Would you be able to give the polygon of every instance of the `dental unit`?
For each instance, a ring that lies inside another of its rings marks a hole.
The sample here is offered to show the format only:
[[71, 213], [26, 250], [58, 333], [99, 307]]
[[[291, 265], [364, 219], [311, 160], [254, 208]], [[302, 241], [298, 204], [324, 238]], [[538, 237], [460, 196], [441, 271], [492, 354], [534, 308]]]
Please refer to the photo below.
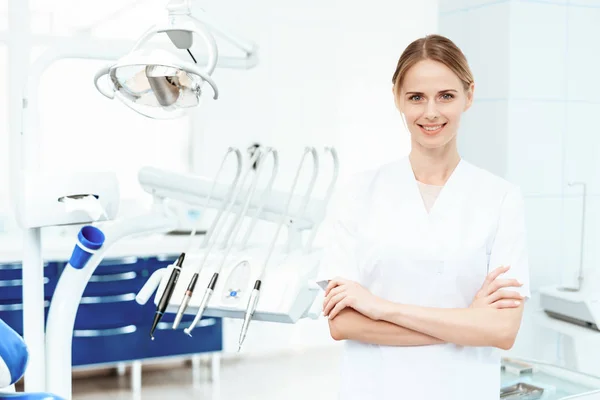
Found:
[[[308, 202], [305, 195], [294, 194], [298, 176], [312, 149], [306, 148], [292, 187], [292, 193], [269, 189], [270, 183], [263, 192], [266, 196], [234, 196], [233, 203], [228, 204], [227, 212], [238, 209], [236, 221], [232, 222], [237, 225], [241, 216], [252, 216], [250, 227], [254, 227], [254, 218], [264, 222], [276, 224], [276, 235], [271, 240], [267, 249], [260, 245], [247, 246], [247, 234], [236, 251], [232, 251], [230, 241], [235, 241], [238, 230], [234, 228], [235, 234], [227, 239], [225, 249], [221, 248], [219, 255], [208, 249], [200, 249], [198, 254], [188, 254], [166, 313], [176, 313], [181, 307], [180, 299], [184, 297], [194, 274], [198, 272], [197, 283], [213, 291], [209, 298], [196, 290], [189, 300], [185, 313], [197, 316], [234, 318], [246, 321], [240, 337], [242, 342], [251, 320], [287, 323], [295, 323], [302, 318], [318, 318], [320, 310], [313, 309], [313, 303], [320, 289], [314, 281], [318, 271], [321, 249], [311, 247], [316, 234], [313, 230], [319, 227], [338, 176], [338, 166], [337, 154], [334, 149], [326, 149], [333, 159], [333, 176], [324, 198], [317, 198], [313, 195]], [[198, 196], [204, 198], [211, 185], [202, 178], [164, 172], [163, 182], [168, 183], [171, 191], [178, 192], [177, 187], [188, 187]], [[154, 303], [158, 302], [166, 287], [167, 279], [173, 265], [165, 269], [156, 271], [143, 287], [136, 299], [140, 304], [145, 304], [155, 290]], [[217, 184], [210, 202], [210, 208], [221, 208], [227, 189], [224, 184]], [[158, 170], [146, 169], [143, 174], [142, 185], [158, 179]], [[207, 262], [199, 271], [185, 267], [185, 263], [195, 263], [197, 258], [207, 258]], [[288, 242], [280, 247], [275, 244], [284, 225], [288, 231]], [[301, 232], [307, 232], [309, 240], [304, 246], [298, 246], [295, 237], [301, 237]], [[213, 276], [218, 270], [219, 278], [212, 284]], [[178, 198], [192, 201], [189, 194]], [[316, 178], [310, 179], [310, 186], [314, 185]], [[193, 324], [186, 329], [188, 334], [193, 328]], [[164, 190], [155, 188], [155, 195]]]

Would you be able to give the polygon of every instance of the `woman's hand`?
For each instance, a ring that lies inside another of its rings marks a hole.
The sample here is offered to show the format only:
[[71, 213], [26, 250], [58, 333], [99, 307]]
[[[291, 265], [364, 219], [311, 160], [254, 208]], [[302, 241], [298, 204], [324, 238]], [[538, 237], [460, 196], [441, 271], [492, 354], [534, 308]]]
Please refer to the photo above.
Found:
[[365, 288], [356, 282], [340, 278], [336, 278], [330, 281], [325, 291], [325, 299], [323, 305], [323, 313], [331, 319], [335, 318], [344, 308], [349, 307], [369, 318], [373, 320], [378, 320], [387, 301], [374, 295]]
[[477, 293], [469, 308], [477, 308], [490, 307], [498, 309], [511, 308], [519, 307], [523, 298], [517, 291], [501, 290], [502, 288], [511, 287], [519, 287], [523, 285], [515, 279], [498, 279], [499, 275], [509, 270], [510, 266], [501, 266], [492, 271], [486, 278], [481, 288]]

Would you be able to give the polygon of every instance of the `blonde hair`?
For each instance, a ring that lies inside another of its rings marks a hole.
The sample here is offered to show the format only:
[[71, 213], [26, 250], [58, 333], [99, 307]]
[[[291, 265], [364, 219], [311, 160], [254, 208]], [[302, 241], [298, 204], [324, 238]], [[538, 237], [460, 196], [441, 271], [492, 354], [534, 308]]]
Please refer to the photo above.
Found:
[[398, 93], [408, 70], [418, 62], [424, 60], [432, 60], [442, 63], [455, 73], [462, 82], [466, 92], [474, 81], [473, 76], [465, 56], [459, 48], [449, 39], [440, 35], [434, 34], [416, 40], [409, 44], [400, 57], [395, 71], [392, 80], [395, 92]]

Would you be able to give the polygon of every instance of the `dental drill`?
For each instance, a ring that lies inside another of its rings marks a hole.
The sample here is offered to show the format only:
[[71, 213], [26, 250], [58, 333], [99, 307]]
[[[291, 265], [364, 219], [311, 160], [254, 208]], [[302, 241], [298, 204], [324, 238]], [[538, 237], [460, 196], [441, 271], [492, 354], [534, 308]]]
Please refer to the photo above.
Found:
[[[236, 154], [238, 157], [238, 172], [235, 179], [235, 185], [232, 185], [227, 197], [227, 201], [222, 203], [218, 214], [209, 230], [210, 237], [205, 237], [203, 245], [206, 249], [203, 257], [187, 288], [182, 301], [178, 309], [173, 326], [173, 330], [177, 328], [193, 295], [194, 290], [200, 273], [204, 267], [212, 250], [215, 245], [222, 230], [226, 222], [220, 220], [224, 212], [228, 214], [231, 212], [236, 200], [244, 185], [249, 171], [247, 169], [239, 185], [237, 183], [240, 177], [242, 160], [241, 153], [237, 150]], [[253, 155], [252, 161], [261, 154], [256, 152], [255, 158]], [[226, 209], [223, 207], [227, 204]], [[216, 238], [211, 241], [212, 237]]]
[[157, 307], [154, 318], [151, 328], [150, 333], [151, 340], [154, 340], [154, 332], [166, 310], [173, 292], [178, 280], [185, 257], [185, 253], [181, 253], [176, 262]]
[[[244, 218], [246, 214], [257, 187], [258, 180], [266, 163], [262, 157], [258, 169], [251, 187], [249, 188], [243, 208], [239, 214], [237, 220], [232, 224], [224, 242], [225, 250], [223, 256], [219, 265], [215, 271], [206, 289], [200, 305], [192, 324], [183, 331], [191, 337], [191, 332], [195, 327], [201, 318], [215, 289], [219, 276], [220, 272], [226, 261], [232, 249]], [[264, 190], [269, 193], [272, 189], [273, 184], [278, 171], [279, 164], [278, 157], [278, 153], [275, 149], [269, 148], [265, 152], [264, 156], [273, 155], [273, 171], [269, 182], [267, 186]], [[258, 156], [260, 153], [258, 150], [255, 154]], [[262, 198], [265, 199], [264, 192]], [[248, 168], [247, 173], [251, 170]]]
[[[226, 198], [229, 199], [238, 183], [242, 168], [242, 156], [239, 149], [229, 147], [214, 178], [213, 182], [205, 203], [203, 209], [207, 211], [215, 187], [222, 172], [229, 156], [232, 152], [236, 155], [237, 163], [237, 171]], [[173, 323], [172, 329], [177, 329], [192, 296], [199, 274], [195, 273], [189, 283]], [[224, 206], [223, 205], [206, 234], [203, 242], [202, 247], [206, 247], [208, 241], [212, 238], [216, 225], [220, 220]], [[195, 225], [190, 237], [189, 251], [191, 251], [193, 246], [193, 240], [196, 231], [197, 225]]]
[[284, 224], [289, 218], [289, 211], [297, 184], [307, 155], [312, 152], [310, 148], [305, 148], [301, 161], [296, 173], [290, 192], [285, 209], [281, 216], [281, 218], [263, 264], [258, 278], [255, 282], [254, 286], [249, 298], [239, 339], [239, 343], [238, 352], [241, 351], [242, 346], [246, 336], [250, 323], [258, 304], [262, 282], [266, 269], [274, 250], [280, 231]]

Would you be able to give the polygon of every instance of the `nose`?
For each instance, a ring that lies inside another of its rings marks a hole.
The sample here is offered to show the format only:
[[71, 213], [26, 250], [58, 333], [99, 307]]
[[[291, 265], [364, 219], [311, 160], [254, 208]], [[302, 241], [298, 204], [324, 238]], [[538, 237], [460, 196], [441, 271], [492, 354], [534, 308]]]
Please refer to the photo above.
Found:
[[424, 117], [429, 120], [434, 120], [438, 118], [439, 114], [436, 105], [435, 101], [429, 101], [426, 108]]

